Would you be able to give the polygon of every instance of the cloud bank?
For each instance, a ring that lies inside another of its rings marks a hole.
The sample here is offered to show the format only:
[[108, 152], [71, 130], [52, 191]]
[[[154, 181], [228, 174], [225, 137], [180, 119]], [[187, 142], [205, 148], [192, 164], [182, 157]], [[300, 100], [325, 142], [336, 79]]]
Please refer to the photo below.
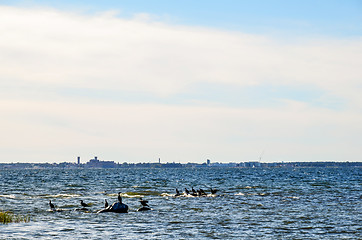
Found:
[[[87, 159], [94, 155], [120, 162], [154, 161], [160, 157], [166, 161], [195, 162], [204, 161], [208, 158], [220, 162], [253, 160], [257, 158], [262, 150], [266, 148], [265, 161], [358, 160], [359, 146], [362, 141], [361, 113], [362, 39], [277, 39], [265, 36], [187, 26], [177, 26], [155, 21], [143, 14], [131, 19], [123, 19], [110, 12], [93, 15], [39, 8], [28, 9], [2, 6], [0, 10], [0, 103], [2, 134], [1, 149], [6, 161], [69, 161], [80, 155]], [[268, 93], [269, 97], [262, 94], [246, 94], [251, 87], [255, 93]], [[299, 99], [293, 93], [302, 88]], [[312, 91], [316, 92], [311, 100], [309, 96]], [[257, 106], [250, 103], [261, 101]], [[208, 94], [210, 87], [214, 89], [212, 93]], [[273, 90], [279, 94], [270, 95]]]

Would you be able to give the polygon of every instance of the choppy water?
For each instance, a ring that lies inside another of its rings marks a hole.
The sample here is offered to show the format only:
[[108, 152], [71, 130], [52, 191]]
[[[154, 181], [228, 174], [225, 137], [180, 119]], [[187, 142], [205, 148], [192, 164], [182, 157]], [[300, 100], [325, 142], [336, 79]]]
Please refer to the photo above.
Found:
[[[218, 169], [201, 168], [199, 169], [131, 169], [47, 170], [0, 170], [0, 210], [12, 211], [17, 214], [30, 216], [31, 221], [27, 223], [0, 224], [0, 239], [153, 239], [362, 239], [362, 174], [360, 168], [241, 169], [222, 168]], [[118, 191], [123, 192], [123, 202], [129, 206], [130, 210], [128, 214], [108, 213], [94, 213], [103, 207], [104, 198], [111, 202], [116, 201]], [[220, 190], [217, 196], [197, 197], [172, 197], [176, 188], [183, 191], [184, 187], [207, 190], [212, 187]], [[152, 211], [142, 212], [135, 211], [141, 206], [138, 201], [140, 196], [149, 201]], [[74, 211], [78, 206], [81, 199], [92, 205], [89, 212]], [[59, 208], [69, 210], [62, 212], [50, 212], [48, 204], [49, 198]]]

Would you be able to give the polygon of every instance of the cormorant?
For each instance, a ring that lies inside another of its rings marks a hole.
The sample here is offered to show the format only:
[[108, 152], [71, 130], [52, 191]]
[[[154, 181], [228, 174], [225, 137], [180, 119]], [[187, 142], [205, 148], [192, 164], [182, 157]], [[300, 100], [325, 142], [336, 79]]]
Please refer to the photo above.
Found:
[[49, 201], [49, 205], [51, 209], [54, 209], [55, 208], [54, 203], [53, 205], [50, 199]]
[[204, 191], [203, 189], [198, 190], [200, 191], [201, 195], [207, 195]]
[[144, 199], [140, 198], [140, 203], [145, 207], [149, 207], [148, 203], [147, 205], [148, 201], [146, 200], [142, 200]]
[[174, 196], [180, 196], [180, 193], [178, 189], [176, 187], [176, 195]]
[[109, 205], [107, 201], [107, 199], [105, 199], [105, 203], [104, 207], [107, 208]]
[[219, 190], [210, 188], [211, 192], [211, 194], [217, 194], [215, 193]]
[[192, 195], [196, 196], [197, 194], [194, 188], [192, 186]]
[[122, 198], [120, 194], [122, 193], [120, 191], [118, 194], [118, 200], [122, 205]]
[[188, 194], [189, 194], [189, 192], [187, 188], [185, 188], [185, 193]]
[[80, 200], [81, 206], [85, 207], [89, 207], [90, 206], [82, 201], [84, 200]]

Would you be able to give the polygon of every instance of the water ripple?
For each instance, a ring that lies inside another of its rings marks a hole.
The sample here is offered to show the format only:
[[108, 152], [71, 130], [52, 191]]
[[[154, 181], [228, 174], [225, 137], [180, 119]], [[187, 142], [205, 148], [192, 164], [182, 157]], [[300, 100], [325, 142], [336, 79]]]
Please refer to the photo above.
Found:
[[[361, 171], [357, 168], [346, 168], [256, 169], [205, 169], [122, 169], [52, 170], [1, 170], [0, 196], [1, 210], [11, 211], [16, 214], [29, 216], [31, 221], [27, 223], [10, 224], [1, 226], [0, 239], [167, 239], [171, 238], [182, 239], [361, 239], [361, 218], [362, 214]], [[103, 209], [104, 199], [111, 203], [117, 201], [118, 191], [130, 209], [128, 214], [103, 213], [97, 214], [98, 210]], [[183, 194], [179, 197], [175, 197], [175, 188], [182, 189], [186, 188], [205, 189], [208, 195], [204, 197], [197, 197]], [[141, 207], [139, 197], [146, 199], [153, 210], [146, 212], [136, 212]], [[90, 204], [89, 211], [74, 211], [80, 208], [80, 199]], [[48, 200], [53, 202], [60, 211], [49, 211]], [[210, 194], [210, 188], [220, 189], [217, 195]]]

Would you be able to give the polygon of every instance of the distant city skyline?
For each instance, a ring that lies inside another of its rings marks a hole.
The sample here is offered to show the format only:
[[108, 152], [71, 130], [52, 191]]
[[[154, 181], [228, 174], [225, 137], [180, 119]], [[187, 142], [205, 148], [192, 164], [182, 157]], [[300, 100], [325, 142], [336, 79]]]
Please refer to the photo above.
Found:
[[348, 162], [350, 161], [342, 162], [325, 161], [309, 162], [276, 162], [268, 163], [257, 161], [233, 162], [225, 163], [211, 162], [208, 158], [206, 162], [200, 163], [189, 162], [187, 163], [181, 163], [169, 162], [161, 163], [159, 158], [159, 162], [143, 162], [133, 163], [123, 162], [121, 163], [110, 160], [100, 160], [96, 156], [85, 163], [80, 163], [79, 158], [74, 162], [48, 163], [24, 163], [19, 162], [15, 163], [0, 163], [0, 170], [23, 169], [94, 169], [101, 168], [99, 169], [142, 168], [161, 169], [174, 168], [281, 168], [279, 167], [287, 168], [324, 167], [322, 168], [349, 167], [355, 167], [359, 168], [362, 167], [362, 162]]
[[192, 162], [202, 163], [208, 160], [222, 163], [260, 160], [264, 162], [361, 161], [362, 123], [362, 2], [354, 0], [286, 1], [281, 0], [261, 1], [189, 1], [144, 0], [126, 1], [82, 1], [4, 0], [0, 4], [0, 125], [2, 162], [67, 162], [79, 156], [87, 161], [95, 155], [118, 162], [131, 162], [164, 161], [182, 163]]

